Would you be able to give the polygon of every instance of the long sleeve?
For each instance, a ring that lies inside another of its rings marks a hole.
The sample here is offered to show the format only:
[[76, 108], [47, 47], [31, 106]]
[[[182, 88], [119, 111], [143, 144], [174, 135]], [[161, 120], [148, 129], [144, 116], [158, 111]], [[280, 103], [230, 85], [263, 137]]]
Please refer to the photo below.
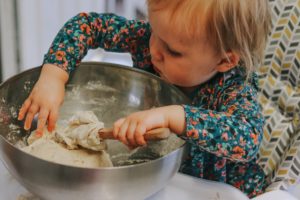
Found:
[[[254, 84], [244, 84], [244, 80], [237, 78], [232, 78], [227, 81], [217, 81], [215, 85], [198, 94], [202, 98], [198, 98], [198, 105], [185, 105], [184, 107], [186, 114], [186, 124], [187, 122], [186, 134], [182, 137], [194, 146], [196, 145], [201, 149], [220, 157], [226, 157], [232, 160], [245, 161], [251, 160], [257, 153], [262, 136], [264, 119], [260, 112], [260, 109], [256, 97], [257, 89]], [[211, 104], [210, 108], [205, 108], [205, 102]], [[202, 97], [207, 96], [207, 98]]]
[[[81, 13], [71, 19], [64, 25], [55, 38], [48, 52], [44, 58], [44, 63], [49, 63], [54, 64], [69, 72], [73, 70], [81, 61], [87, 53], [89, 49], [102, 48], [109, 51], [118, 52], [126, 52], [131, 53], [135, 65], [139, 64], [136, 60], [140, 57], [144, 59], [150, 57], [148, 43], [151, 33], [149, 24], [143, 21], [132, 20], [128, 20], [122, 17], [112, 14], [85, 13]], [[144, 51], [139, 51], [140, 48]]]

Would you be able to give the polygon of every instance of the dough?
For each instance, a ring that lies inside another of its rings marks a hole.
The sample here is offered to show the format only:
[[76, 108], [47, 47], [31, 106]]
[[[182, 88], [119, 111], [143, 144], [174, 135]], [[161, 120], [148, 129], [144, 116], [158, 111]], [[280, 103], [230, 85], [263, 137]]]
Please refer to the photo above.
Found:
[[96, 116], [90, 111], [77, 113], [70, 119], [69, 124], [66, 128], [58, 128], [51, 133], [45, 129], [41, 138], [33, 131], [27, 141], [30, 146], [23, 147], [22, 150], [28, 153], [43, 159], [57, 163], [74, 166], [91, 168], [104, 167], [111, 167], [113, 166], [109, 155], [104, 151], [106, 148], [106, 143], [98, 137], [98, 130], [104, 126], [103, 122], [99, 122]]
[[95, 168], [102, 167], [111, 167], [112, 165], [109, 155], [105, 151], [101, 151], [95, 152], [82, 149], [71, 150], [67, 149], [65, 145], [56, 142], [56, 141], [46, 137], [42, 137], [34, 142], [28, 146], [23, 148], [23, 151], [40, 158], [57, 163], [61, 164], [74, 166], [81, 167]]
[[56, 134], [56, 138], [59, 142], [63, 142], [67, 145], [69, 149], [76, 149], [80, 146], [95, 151], [99, 151], [104, 150], [107, 148], [106, 144], [103, 139], [100, 138], [98, 132], [102, 128], [104, 128], [104, 123], [99, 121], [95, 114], [91, 111], [86, 111], [82, 112], [79, 112], [70, 118], [68, 126], [64, 129], [57, 129]]

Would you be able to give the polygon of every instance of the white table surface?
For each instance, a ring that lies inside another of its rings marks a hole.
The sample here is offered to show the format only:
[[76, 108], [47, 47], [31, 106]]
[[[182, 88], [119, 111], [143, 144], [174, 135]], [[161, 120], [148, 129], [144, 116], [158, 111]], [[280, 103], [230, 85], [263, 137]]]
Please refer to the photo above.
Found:
[[[229, 185], [205, 180], [196, 178], [178, 173], [177, 173], [167, 185], [167, 186], [157, 193], [146, 199], [147, 200], [191, 200], [195, 199], [200, 200], [236, 200], [248, 200], [248, 198], [242, 193], [240, 191]], [[33, 196], [12, 177], [2, 163], [0, 161], [0, 200], [17, 200], [21, 196], [28, 196], [27, 200], [37, 200]], [[296, 198], [286, 192], [281, 191], [273, 193], [268, 193], [254, 200], [281, 200], [285, 199], [296, 200]]]

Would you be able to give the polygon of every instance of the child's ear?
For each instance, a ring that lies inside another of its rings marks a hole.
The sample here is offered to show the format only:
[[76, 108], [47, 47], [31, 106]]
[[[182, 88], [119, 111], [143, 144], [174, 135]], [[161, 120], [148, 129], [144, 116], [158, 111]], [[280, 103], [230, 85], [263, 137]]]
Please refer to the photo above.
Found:
[[229, 51], [231, 52], [226, 52], [225, 56], [223, 57], [217, 66], [216, 69], [219, 72], [225, 72], [233, 68], [238, 65], [238, 64], [240, 60], [240, 56], [236, 53]]

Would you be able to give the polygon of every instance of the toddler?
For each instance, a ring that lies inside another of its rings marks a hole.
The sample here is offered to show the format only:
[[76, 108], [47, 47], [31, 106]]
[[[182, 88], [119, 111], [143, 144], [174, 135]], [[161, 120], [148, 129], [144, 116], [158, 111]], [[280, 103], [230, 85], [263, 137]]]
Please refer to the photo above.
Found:
[[257, 77], [254, 71], [261, 60], [270, 26], [270, 18], [267, 0], [148, 0], [149, 22], [134, 20], [129, 20], [113, 14], [81, 13], [68, 21], [57, 35], [44, 59], [44, 63], [41, 74], [31, 93], [22, 106], [19, 113], [19, 120], [25, 119], [25, 129], [29, 129], [34, 115], [38, 113], [38, 126], [37, 131], [41, 133], [46, 123], [49, 131], [53, 130], [58, 117], [58, 110], [64, 98], [64, 87], [70, 72], [77, 67], [88, 50], [101, 47], [108, 51], [119, 52], [129, 52], [132, 56], [134, 67], [156, 74], [167, 82], [176, 86], [184, 92], [192, 101], [191, 105], [171, 105], [133, 113], [128, 116], [118, 120], [114, 124], [114, 136], [129, 147], [135, 147], [147, 144], [142, 135], [148, 130], [160, 127], [168, 127], [180, 137], [187, 141], [189, 152], [188, 158], [182, 162], [181, 172], [197, 177], [213, 180], [230, 184], [252, 197], [262, 193], [265, 185], [264, 173], [257, 163], [256, 157], [262, 137], [264, 120], [257, 101]]

